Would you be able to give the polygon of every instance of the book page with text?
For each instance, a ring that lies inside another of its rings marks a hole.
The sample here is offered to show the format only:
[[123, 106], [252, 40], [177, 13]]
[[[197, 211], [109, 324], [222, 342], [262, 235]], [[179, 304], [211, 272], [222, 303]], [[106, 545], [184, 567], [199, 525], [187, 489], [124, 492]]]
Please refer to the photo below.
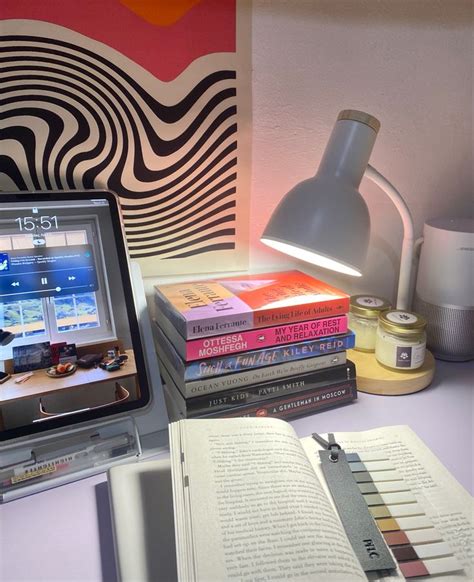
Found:
[[[240, 418], [235, 419], [179, 421], [180, 433], [173, 425], [170, 433], [175, 487], [183, 489], [175, 498], [186, 507], [176, 510], [180, 516], [175, 527], [188, 529], [191, 539], [177, 532], [178, 568], [181, 580], [264, 582], [288, 580], [329, 582], [367, 580], [353, 552], [342, 527], [291, 426], [284, 421], [264, 418]], [[176, 461], [183, 452], [181, 472]], [[185, 556], [192, 544], [193, 556]]]
[[[342, 446], [346, 452], [371, 452], [384, 451], [391, 462], [404, 479], [428, 517], [464, 567], [464, 572], [436, 576], [435, 580], [450, 581], [473, 580], [474, 530], [473, 498], [455, 479], [423, 442], [408, 426], [394, 426], [359, 432], [335, 433], [336, 442]], [[300, 439], [307, 455], [323, 484], [324, 478], [321, 471], [318, 452], [321, 448], [312, 437]], [[383, 580], [404, 579], [400, 572], [398, 577], [385, 578]]]

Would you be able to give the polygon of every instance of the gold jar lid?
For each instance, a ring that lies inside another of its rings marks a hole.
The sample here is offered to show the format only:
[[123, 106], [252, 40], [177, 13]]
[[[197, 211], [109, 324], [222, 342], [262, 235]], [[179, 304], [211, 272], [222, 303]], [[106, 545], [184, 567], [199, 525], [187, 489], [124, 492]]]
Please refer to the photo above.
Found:
[[427, 324], [426, 319], [417, 313], [401, 310], [389, 310], [380, 314], [379, 321], [380, 326], [387, 331], [402, 335], [413, 335], [418, 334], [424, 330]]
[[380, 297], [363, 294], [350, 296], [350, 312], [356, 315], [368, 318], [378, 318], [381, 312], [391, 309], [391, 304], [387, 299]]

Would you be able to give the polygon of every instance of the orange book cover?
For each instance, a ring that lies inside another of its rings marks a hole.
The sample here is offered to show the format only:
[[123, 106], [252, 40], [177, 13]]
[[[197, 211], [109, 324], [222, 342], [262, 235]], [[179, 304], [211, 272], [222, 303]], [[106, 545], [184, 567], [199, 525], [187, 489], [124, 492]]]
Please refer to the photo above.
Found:
[[[300, 271], [295, 270], [265, 275], [265, 277], [275, 275], [274, 279], [263, 285], [257, 285], [253, 288], [245, 289], [238, 293], [238, 297], [250, 307], [254, 314], [254, 327], [264, 327], [285, 322], [294, 322], [347, 313], [349, 309], [349, 295], [336, 288]], [[252, 275], [248, 277], [250, 281], [262, 279], [262, 275]]]
[[290, 271], [237, 276], [155, 286], [155, 301], [158, 312], [158, 324], [160, 315], [167, 317], [182, 336], [187, 339], [217, 335], [270, 326], [344, 314], [349, 311], [349, 295], [344, 292], [300, 271]]

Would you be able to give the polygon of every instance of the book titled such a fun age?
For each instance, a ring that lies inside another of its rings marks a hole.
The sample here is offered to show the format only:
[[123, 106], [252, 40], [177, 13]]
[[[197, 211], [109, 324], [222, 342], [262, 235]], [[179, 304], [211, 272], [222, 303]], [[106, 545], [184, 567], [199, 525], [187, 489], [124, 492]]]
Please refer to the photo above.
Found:
[[341, 315], [349, 312], [349, 296], [344, 292], [300, 271], [292, 271], [268, 273], [173, 284], [164, 284], [155, 286], [155, 303], [157, 311], [157, 319], [165, 317], [184, 339], [192, 339], [242, 331]]

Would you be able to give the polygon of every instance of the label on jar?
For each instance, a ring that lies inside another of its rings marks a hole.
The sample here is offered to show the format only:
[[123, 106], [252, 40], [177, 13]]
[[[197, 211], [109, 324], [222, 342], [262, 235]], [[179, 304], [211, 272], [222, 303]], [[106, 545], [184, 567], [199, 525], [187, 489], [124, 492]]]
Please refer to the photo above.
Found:
[[395, 364], [397, 368], [416, 368], [420, 366], [423, 362], [425, 355], [425, 343], [414, 346], [396, 346], [396, 360]]
[[380, 307], [384, 305], [384, 301], [376, 297], [366, 296], [362, 296], [364, 297], [359, 297], [356, 299], [356, 303], [365, 307]]
[[402, 311], [394, 311], [388, 313], [385, 315], [386, 319], [394, 323], [407, 324], [411, 324], [416, 322], [418, 318], [414, 315], [410, 313]]

